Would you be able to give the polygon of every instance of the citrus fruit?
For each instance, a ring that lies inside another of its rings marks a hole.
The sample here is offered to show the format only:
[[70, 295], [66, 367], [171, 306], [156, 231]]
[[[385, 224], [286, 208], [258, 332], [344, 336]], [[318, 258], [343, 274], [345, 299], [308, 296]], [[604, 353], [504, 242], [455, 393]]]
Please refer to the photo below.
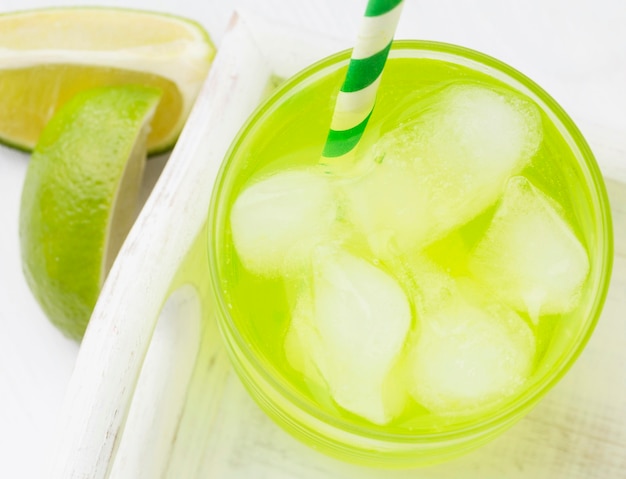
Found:
[[137, 202], [146, 155], [146, 139], [162, 93], [158, 89], [130, 85], [98, 88], [81, 92], [64, 104], [45, 127], [30, 159], [22, 191], [19, 226], [22, 261], [25, 276], [34, 295], [51, 321], [69, 337], [78, 339], [82, 337], [108, 270], [136, 216]]
[[87, 8], [83, 7], [34, 10], [0, 15], [0, 138], [0, 142], [29, 151], [34, 147], [44, 127], [58, 108], [80, 91], [100, 86], [130, 84], [155, 86], [163, 91], [162, 101], [157, 110], [148, 139], [148, 152], [155, 153], [169, 149], [176, 141], [210, 66], [215, 50], [207, 33], [200, 25], [179, 17], [149, 12], [110, 8]]

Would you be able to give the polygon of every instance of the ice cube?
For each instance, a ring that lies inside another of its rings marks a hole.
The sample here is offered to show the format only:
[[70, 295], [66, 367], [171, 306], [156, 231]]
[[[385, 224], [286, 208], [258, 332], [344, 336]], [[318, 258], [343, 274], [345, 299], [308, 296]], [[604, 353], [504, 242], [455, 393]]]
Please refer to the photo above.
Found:
[[376, 424], [386, 424], [403, 409], [406, 393], [389, 383], [409, 330], [411, 322], [411, 309], [405, 294], [393, 277], [366, 261], [340, 249], [316, 248], [313, 266], [314, 273], [311, 288], [302, 293], [297, 303], [285, 341], [286, 355], [291, 365], [310, 379], [324, 382], [334, 400], [339, 406]]
[[505, 193], [490, 225], [470, 257], [468, 264], [470, 270], [475, 277], [492, 289], [494, 293], [516, 310], [527, 312], [536, 322], [540, 314], [551, 314], [562, 313], [572, 310], [578, 302], [589, 268], [589, 263], [586, 251], [559, 211], [560, 207], [525, 178], [518, 175], [509, 181]]
[[311, 247], [328, 237], [336, 215], [336, 206], [333, 190], [328, 178], [312, 170], [301, 169], [281, 172], [252, 184], [241, 192], [233, 205], [230, 218], [233, 240], [236, 250], [244, 266], [256, 274], [271, 277], [287, 273], [299, 268], [310, 257]]
[[346, 218], [364, 235], [373, 253], [380, 258], [386, 258], [394, 255], [396, 251], [403, 252], [410, 249], [414, 244], [421, 245], [430, 234], [436, 219], [427, 208], [431, 198], [431, 193], [417, 174], [410, 163], [397, 160], [389, 156], [380, 164], [376, 164], [370, 172], [354, 180], [343, 182], [347, 207]]
[[490, 406], [515, 394], [526, 381], [531, 373], [535, 352], [535, 340], [532, 332], [526, 322], [512, 310], [495, 302], [470, 282], [458, 282], [441, 271], [436, 274], [430, 273], [420, 285], [420, 296], [417, 302], [419, 332], [408, 356], [408, 368], [411, 386], [410, 391], [415, 400], [435, 414], [462, 416]]
[[541, 119], [538, 109], [530, 101], [510, 92], [496, 91], [473, 84], [458, 84], [446, 88], [422, 100], [424, 104], [418, 116], [382, 136], [358, 166], [358, 171], [366, 172], [346, 181], [343, 186], [347, 203], [347, 217], [367, 238], [376, 256], [383, 257], [420, 248], [440, 238], [452, 229], [468, 221], [498, 199], [508, 178], [526, 165], [536, 151], [542, 138]]
[[514, 394], [528, 378], [532, 367], [535, 349], [533, 335], [526, 323], [512, 310], [494, 305], [486, 310], [459, 299], [427, 317], [421, 317], [421, 331], [410, 361], [412, 384], [412, 394], [415, 400], [434, 413], [444, 415], [462, 415], [490, 405]]

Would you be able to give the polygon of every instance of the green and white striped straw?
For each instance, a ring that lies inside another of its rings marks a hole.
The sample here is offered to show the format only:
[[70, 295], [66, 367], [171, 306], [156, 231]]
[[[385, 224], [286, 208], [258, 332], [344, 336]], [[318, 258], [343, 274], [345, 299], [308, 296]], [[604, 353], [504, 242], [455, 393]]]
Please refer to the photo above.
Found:
[[329, 132], [320, 163], [327, 166], [338, 165], [355, 148], [363, 134], [375, 104], [376, 94], [400, 16], [403, 0], [369, 0], [362, 21], [355, 46], [353, 50], [345, 79], [337, 98]]

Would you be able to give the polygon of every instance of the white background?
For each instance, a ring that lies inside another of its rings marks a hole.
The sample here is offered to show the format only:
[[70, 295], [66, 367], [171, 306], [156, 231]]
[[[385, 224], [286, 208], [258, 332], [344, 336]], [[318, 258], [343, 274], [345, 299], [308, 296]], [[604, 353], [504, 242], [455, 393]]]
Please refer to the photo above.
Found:
[[[626, 3], [622, 0], [528, 0], [524, 1], [502, 0], [406, 0], [396, 38], [415, 38], [437, 40], [460, 44], [482, 51], [503, 60], [532, 78], [546, 89], [570, 114], [590, 140], [591, 146], [612, 150], [612, 158], [626, 163]], [[22, 276], [19, 258], [17, 223], [21, 185], [13, 179], [24, 175], [28, 159], [27, 155], [0, 147], [0, 327], [0, 478], [43, 478], [42, 463], [38, 459], [53, 440], [51, 431], [79, 346], [67, 340], [50, 325], [33, 300]], [[164, 0], [84, 1], [80, 5], [105, 5], [148, 9], [180, 14], [194, 19], [205, 27], [218, 47], [234, 8], [244, 7], [272, 19], [347, 40], [354, 37], [366, 0]], [[22, 0], [0, 0], [0, 13], [46, 6], [73, 5], [72, 1]], [[618, 338], [626, 339], [623, 329], [616, 332]]]

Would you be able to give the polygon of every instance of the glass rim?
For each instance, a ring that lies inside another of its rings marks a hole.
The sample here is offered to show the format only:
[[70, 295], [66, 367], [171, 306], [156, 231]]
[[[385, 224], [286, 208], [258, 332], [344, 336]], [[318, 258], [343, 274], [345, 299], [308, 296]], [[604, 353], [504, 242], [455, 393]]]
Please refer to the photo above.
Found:
[[[601, 172], [595, 158], [582, 133], [561, 106], [540, 86], [528, 77], [509, 65], [493, 57], [469, 48], [449, 43], [421, 40], [395, 40], [389, 58], [431, 58], [448, 61], [468, 67], [481, 66], [491, 77], [495, 71], [505, 76], [498, 79], [514, 80], [517, 85], [506, 84], [515, 88], [522, 86], [533, 95], [533, 100], [540, 100], [540, 106], [551, 118], [561, 133], [567, 132], [578, 151], [575, 156], [585, 175], [585, 180], [592, 194], [597, 215], [597, 229], [604, 241], [599, 242], [603, 250], [598, 252], [598, 277], [594, 285], [597, 291], [587, 310], [588, 318], [568, 349], [541, 378], [509, 401], [495, 407], [487, 416], [469, 416], [469, 420], [455, 422], [451, 428], [440, 431], [424, 433], [401, 433], [380, 431], [380, 427], [371, 427], [357, 424], [331, 414], [305, 401], [290, 388], [284, 378], [278, 378], [265, 368], [236, 326], [228, 309], [219, 281], [218, 252], [219, 235], [212, 233], [221, 231], [216, 222], [225, 179], [242, 141], [258, 122], [262, 122], [277, 104], [311, 82], [347, 64], [351, 50], [344, 50], [321, 59], [292, 76], [253, 111], [234, 138], [217, 175], [209, 209], [208, 256], [212, 290], [216, 300], [218, 323], [232, 359], [233, 341], [237, 351], [263, 380], [282, 398], [310, 417], [346, 433], [377, 440], [403, 444], [450, 440], [473, 435], [513, 421], [534, 406], [570, 369], [587, 344], [599, 319], [608, 291], [613, 263], [613, 231], [608, 197]], [[293, 420], [293, 416], [283, 413], [284, 417]], [[405, 55], [408, 51], [423, 55]]]

